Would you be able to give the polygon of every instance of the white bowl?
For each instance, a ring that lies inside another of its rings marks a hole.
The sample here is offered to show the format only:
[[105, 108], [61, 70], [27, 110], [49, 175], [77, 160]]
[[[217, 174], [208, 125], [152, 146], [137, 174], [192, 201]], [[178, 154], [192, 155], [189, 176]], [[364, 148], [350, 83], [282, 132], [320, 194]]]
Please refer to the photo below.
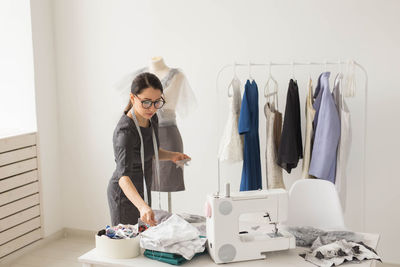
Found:
[[140, 253], [140, 237], [138, 236], [134, 238], [122, 239], [112, 239], [105, 236], [100, 236], [96, 235], [96, 252], [100, 255], [105, 257], [121, 259], [132, 258], [137, 257]]

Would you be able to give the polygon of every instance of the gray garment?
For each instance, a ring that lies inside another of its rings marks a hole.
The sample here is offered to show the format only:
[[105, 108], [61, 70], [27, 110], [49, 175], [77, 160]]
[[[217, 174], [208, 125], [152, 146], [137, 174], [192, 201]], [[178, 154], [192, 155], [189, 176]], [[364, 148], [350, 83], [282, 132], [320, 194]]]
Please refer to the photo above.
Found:
[[362, 236], [354, 232], [348, 231], [326, 231], [319, 229], [306, 226], [308, 227], [287, 227], [287, 231], [294, 235], [296, 239], [296, 246], [307, 247], [312, 247], [316, 240], [323, 245], [331, 243], [340, 240], [344, 239], [348, 241], [358, 242], [362, 241]]
[[[125, 224], [136, 224], [140, 215], [139, 211], [123, 192], [118, 183], [121, 176], [128, 176], [136, 188], [142, 198], [144, 199], [143, 176], [140, 152], [140, 138], [133, 120], [125, 114], [124, 114], [119, 121], [114, 131], [113, 138], [113, 143], [116, 168], [109, 183], [107, 190], [108, 201], [109, 205], [112, 225]], [[143, 138], [145, 159], [145, 176], [148, 195], [149, 205], [151, 205], [151, 196], [150, 191], [152, 183], [152, 163], [154, 153], [152, 135], [152, 130], [154, 129], [159, 148], [158, 129], [158, 119], [155, 114], [151, 120], [151, 126], [146, 128], [140, 127]]]
[[172, 213], [169, 212], [164, 210], [153, 209], [154, 217], [154, 218], [158, 225], [159, 224], [165, 221], [171, 216], [172, 216]]
[[187, 221], [187, 222], [192, 223], [205, 223], [206, 221], [206, 217], [204, 216], [192, 214], [184, 213], [180, 213], [182, 214], [177, 214], [181, 217]]
[[[184, 191], [185, 189], [184, 181], [183, 176], [183, 168], [177, 168], [176, 164], [170, 161], [159, 161], [160, 173], [160, 186], [155, 175], [152, 187], [152, 191], [169, 192]], [[180, 133], [177, 126], [168, 126], [164, 127], [159, 127], [159, 131], [160, 147], [166, 150], [177, 152], [183, 152], [183, 144]]]
[[[206, 222], [206, 218], [204, 216], [193, 214], [186, 213], [182, 213], [180, 214], [176, 214], [179, 216], [189, 223], [204, 223]], [[157, 223], [158, 224], [159, 224], [165, 221], [174, 214], [164, 210], [153, 210], [155, 219]]]

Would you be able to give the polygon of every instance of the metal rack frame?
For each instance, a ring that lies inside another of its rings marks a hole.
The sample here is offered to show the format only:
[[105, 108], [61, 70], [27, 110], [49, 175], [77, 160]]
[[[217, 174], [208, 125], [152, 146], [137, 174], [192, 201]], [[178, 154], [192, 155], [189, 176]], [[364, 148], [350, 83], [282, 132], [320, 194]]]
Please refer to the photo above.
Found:
[[[363, 208], [362, 217], [362, 228], [365, 232], [365, 222], [366, 216], [365, 212], [366, 200], [366, 173], [367, 135], [367, 122], [368, 116], [367, 112], [368, 98], [368, 74], [366, 70], [362, 65], [357, 62], [353, 60], [346, 61], [338, 60], [338, 61], [308, 62], [293, 61], [288, 63], [282, 62], [278, 62], [256, 63], [250, 61], [247, 63], [239, 63], [235, 62], [232, 64], [227, 64], [222, 67], [218, 72], [216, 80], [216, 86], [217, 94], [218, 96], [219, 88], [218, 83], [221, 75], [223, 71], [229, 68], [232, 68], [236, 76], [236, 67], [248, 67], [249, 71], [249, 75], [251, 78], [251, 67], [270, 67], [268, 68], [276, 67], [292, 67], [292, 76], [294, 76], [294, 70], [296, 66], [300, 67], [309, 66], [325, 66], [326, 70], [328, 65], [338, 65], [340, 66], [351, 63], [355, 66], [359, 68], [364, 74], [365, 78], [365, 84], [364, 88], [365, 92], [364, 97], [364, 135], [363, 144], [362, 177], [362, 204]], [[220, 161], [217, 157], [218, 163], [218, 189], [216, 195], [218, 196], [220, 192]]]

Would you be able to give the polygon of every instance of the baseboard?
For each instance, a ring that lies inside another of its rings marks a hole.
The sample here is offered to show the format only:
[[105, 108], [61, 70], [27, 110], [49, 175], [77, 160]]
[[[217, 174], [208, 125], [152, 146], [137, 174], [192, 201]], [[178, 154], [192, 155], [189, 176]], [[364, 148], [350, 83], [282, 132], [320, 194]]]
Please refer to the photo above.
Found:
[[52, 234], [47, 237], [41, 239], [18, 250], [7, 256], [6, 256], [0, 260], [0, 266], [9, 266], [11, 262], [15, 261], [15, 260], [24, 255], [34, 250], [42, 247], [49, 243], [62, 238], [64, 234], [64, 229], [62, 229]]
[[58, 240], [62, 238], [73, 237], [79, 237], [87, 239], [88, 238], [94, 238], [97, 232], [95, 231], [77, 229], [69, 228], [64, 228], [50, 235], [35, 242], [20, 249], [5, 257], [0, 260], [0, 267], [5, 267], [10, 265], [14, 261], [26, 254], [34, 250], [42, 247], [54, 241]]
[[97, 235], [97, 231], [87, 230], [78, 229], [70, 228], [64, 228], [64, 238], [69, 237], [76, 237], [89, 238], [93, 238], [94, 240], [96, 233]]

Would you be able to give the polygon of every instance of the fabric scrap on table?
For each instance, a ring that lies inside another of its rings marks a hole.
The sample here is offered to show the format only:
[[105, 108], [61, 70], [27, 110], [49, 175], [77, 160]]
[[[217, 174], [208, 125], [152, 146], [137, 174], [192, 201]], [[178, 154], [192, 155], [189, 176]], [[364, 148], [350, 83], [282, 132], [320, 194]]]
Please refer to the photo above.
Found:
[[326, 231], [312, 227], [288, 227], [287, 230], [295, 236], [296, 240], [296, 246], [306, 247], [310, 247], [314, 248], [316, 247], [315, 242], [319, 242], [324, 245], [340, 240], [344, 239], [347, 241], [358, 242], [362, 242], [362, 235], [349, 231]]
[[381, 261], [381, 258], [377, 255], [376, 251], [361, 242], [349, 242], [343, 239], [326, 245], [321, 246], [304, 254], [299, 254], [306, 260], [318, 266], [323, 267], [337, 266], [343, 263], [353, 261], [357, 261], [368, 260], [373, 259]]

